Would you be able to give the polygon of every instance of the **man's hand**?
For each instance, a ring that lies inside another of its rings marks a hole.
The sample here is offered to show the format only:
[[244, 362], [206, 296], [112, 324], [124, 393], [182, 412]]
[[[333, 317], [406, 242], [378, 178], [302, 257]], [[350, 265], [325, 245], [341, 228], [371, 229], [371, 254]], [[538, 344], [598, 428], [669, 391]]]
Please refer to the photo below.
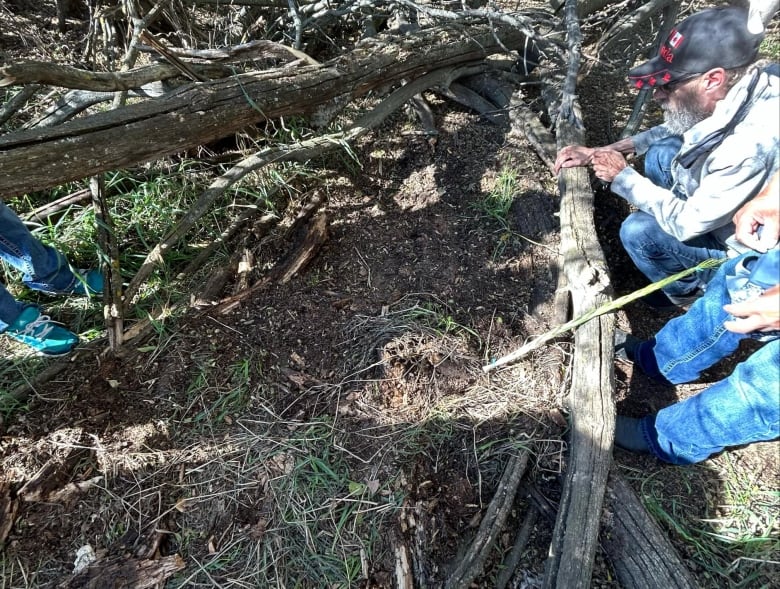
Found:
[[768, 289], [760, 296], [751, 300], [739, 303], [725, 305], [723, 309], [738, 319], [723, 322], [724, 326], [730, 331], [737, 333], [749, 333], [757, 331], [771, 331], [780, 329], [780, 283]]
[[612, 182], [621, 171], [628, 166], [624, 155], [616, 150], [603, 148], [594, 150], [591, 160], [594, 173], [599, 179], [608, 182]]
[[578, 145], [571, 145], [561, 149], [558, 153], [554, 166], [554, 171], [557, 175], [562, 168], [588, 166], [591, 162], [591, 157], [596, 148], [592, 148]]
[[765, 252], [774, 247], [780, 238], [780, 171], [772, 177], [759, 194], [740, 208], [734, 216], [733, 220], [736, 226], [736, 237], [740, 242], [757, 251]]

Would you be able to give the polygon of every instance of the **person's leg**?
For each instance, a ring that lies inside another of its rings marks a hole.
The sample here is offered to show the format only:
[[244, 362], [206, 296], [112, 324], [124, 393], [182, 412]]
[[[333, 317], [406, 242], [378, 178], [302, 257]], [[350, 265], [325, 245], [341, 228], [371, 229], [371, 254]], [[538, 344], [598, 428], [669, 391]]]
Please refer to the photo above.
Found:
[[683, 142], [681, 136], [673, 136], [666, 138], [651, 145], [644, 157], [644, 170], [645, 176], [658, 186], [671, 189], [673, 187], [674, 181], [671, 172], [671, 165], [672, 161], [679, 151]]
[[[692, 267], [709, 258], [726, 258], [726, 252], [719, 248], [714, 240], [705, 236], [683, 243], [667, 233], [661, 228], [653, 216], [639, 211], [631, 214], [624, 220], [620, 230], [620, 238], [624, 248], [638, 269], [652, 282], [656, 282], [684, 270]], [[664, 288], [663, 291], [672, 302], [689, 302], [684, 300], [703, 291], [715, 271], [704, 271], [681, 279]]]
[[689, 464], [701, 461], [729, 446], [743, 445], [751, 442], [772, 440], [780, 437], [780, 338], [766, 344], [737, 366], [732, 374], [697, 395], [663, 409], [657, 415], [644, 418], [639, 422], [651, 453], [661, 460], [677, 464]]
[[0, 333], [4, 332], [18, 317], [24, 308], [25, 305], [15, 300], [13, 296], [8, 292], [4, 286], [0, 284]]
[[64, 256], [54, 249], [43, 244], [33, 236], [18, 216], [0, 200], [0, 258], [23, 273], [23, 282], [32, 289], [46, 292], [61, 293], [71, 292], [77, 280]]
[[685, 314], [670, 320], [656, 333], [655, 337], [634, 347], [632, 359], [644, 373], [663, 382], [677, 384], [696, 381], [703, 371], [734, 352], [738, 347], [741, 340], [750, 336], [726, 330], [723, 324], [731, 316], [723, 310], [723, 306], [731, 302], [731, 296], [728, 289], [728, 280], [745, 256], [725, 261], [716, 271], [703, 296], [692, 304]]

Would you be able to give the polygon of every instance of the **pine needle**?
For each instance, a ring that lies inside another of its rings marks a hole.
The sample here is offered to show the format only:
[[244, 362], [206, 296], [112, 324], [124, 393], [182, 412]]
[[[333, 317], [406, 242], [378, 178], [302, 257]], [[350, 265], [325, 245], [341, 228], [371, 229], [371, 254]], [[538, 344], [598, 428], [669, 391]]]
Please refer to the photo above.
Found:
[[481, 369], [486, 372], [519, 359], [550, 341], [598, 316], [618, 310], [627, 304], [658, 290], [682, 278], [699, 271], [716, 267], [723, 263], [727, 258], [707, 259], [696, 266], [685, 270], [630, 293], [589, 311], [576, 318], [558, 326], [543, 334], [509, 354], [495, 360]]

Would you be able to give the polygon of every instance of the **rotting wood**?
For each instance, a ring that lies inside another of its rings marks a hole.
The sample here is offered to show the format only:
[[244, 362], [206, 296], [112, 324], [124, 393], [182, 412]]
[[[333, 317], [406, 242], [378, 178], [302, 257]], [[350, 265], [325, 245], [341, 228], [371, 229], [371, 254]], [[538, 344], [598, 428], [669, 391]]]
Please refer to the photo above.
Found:
[[52, 500], [52, 496], [65, 486], [73, 475], [73, 470], [78, 463], [88, 457], [92, 450], [86, 449], [71, 449], [66, 456], [60, 459], [54, 458], [49, 459], [36, 473], [33, 477], [24, 484], [17, 492], [18, 498], [25, 502], [40, 502]]
[[13, 527], [18, 509], [18, 500], [12, 494], [11, 485], [7, 482], [0, 482], [0, 547], [2, 547], [10, 532]]
[[448, 579], [445, 586], [451, 589], [466, 589], [470, 587], [475, 578], [483, 572], [484, 564], [502, 530], [513, 505], [520, 481], [527, 467], [529, 452], [523, 449], [510, 457], [496, 491], [481, 521], [476, 535], [468, 550]]
[[[603, 357], [602, 350], [611, 350], [615, 319], [611, 316], [602, 316], [583, 325], [576, 331], [571, 384], [568, 402], [571, 415], [570, 454], [543, 584], [544, 589], [589, 589], [598, 537], [601, 512], [611, 460], [615, 418], [613, 364], [611, 352]], [[559, 177], [561, 196], [561, 248], [566, 279], [571, 293], [574, 314], [579, 315], [608, 301], [610, 287], [609, 274], [593, 221], [593, 196], [586, 168], [570, 168], [562, 171]], [[576, 83], [580, 65], [581, 36], [577, 15], [577, 3], [573, 0], [566, 0], [565, 16], [570, 57], [557, 125], [558, 148], [571, 144], [583, 144], [584, 130], [576, 97]]]
[[513, 97], [510, 112], [510, 118], [512, 125], [512, 130], [519, 132], [527, 139], [539, 157], [545, 164], [552, 173], [554, 166], [554, 157], [556, 149], [555, 139], [552, 135], [541, 122], [536, 114], [517, 97]]
[[397, 544], [394, 551], [395, 555], [395, 573], [396, 587], [399, 589], [414, 589], [413, 577], [409, 561], [408, 550], [405, 544]]
[[698, 585], [667, 537], [655, 521], [647, 512], [625, 479], [613, 469], [608, 480], [605, 515], [601, 533], [601, 545], [614, 568], [621, 586], [633, 589], [695, 589]]
[[166, 580], [176, 573], [185, 568], [185, 561], [177, 554], [154, 560], [142, 560], [119, 557], [109, 561], [99, 561], [89, 566], [83, 571], [58, 585], [59, 589], [152, 589], [163, 586]]
[[169, 95], [71, 121], [53, 128], [25, 130], [5, 135], [0, 140], [0, 192], [5, 198], [22, 193], [41, 190], [70, 181], [170, 155], [229, 135], [249, 125], [282, 116], [303, 115], [343, 108], [349, 101], [378, 88], [416, 78], [435, 70], [482, 61], [489, 55], [524, 46], [527, 37], [513, 27], [501, 24], [497, 26], [475, 26], [462, 31], [450, 26], [427, 29], [413, 36], [362, 45], [322, 66], [307, 66], [236, 75], [229, 78], [184, 86]]
[[327, 216], [323, 212], [311, 222], [303, 242], [299, 246], [287, 259], [251, 287], [233, 296], [224, 299], [214, 310], [218, 313], [227, 314], [239, 304], [260, 290], [277, 281], [286, 283], [307, 266], [314, 258], [327, 240], [328, 236], [327, 227], [328, 223]]

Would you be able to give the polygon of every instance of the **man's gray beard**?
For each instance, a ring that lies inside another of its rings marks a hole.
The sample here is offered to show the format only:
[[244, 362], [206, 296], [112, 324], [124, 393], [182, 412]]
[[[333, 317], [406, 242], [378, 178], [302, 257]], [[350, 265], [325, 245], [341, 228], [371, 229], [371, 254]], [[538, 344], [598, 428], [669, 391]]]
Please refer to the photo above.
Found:
[[710, 115], [697, 109], [686, 108], [676, 110], [664, 109], [664, 124], [673, 135], [681, 135], [695, 125]]

